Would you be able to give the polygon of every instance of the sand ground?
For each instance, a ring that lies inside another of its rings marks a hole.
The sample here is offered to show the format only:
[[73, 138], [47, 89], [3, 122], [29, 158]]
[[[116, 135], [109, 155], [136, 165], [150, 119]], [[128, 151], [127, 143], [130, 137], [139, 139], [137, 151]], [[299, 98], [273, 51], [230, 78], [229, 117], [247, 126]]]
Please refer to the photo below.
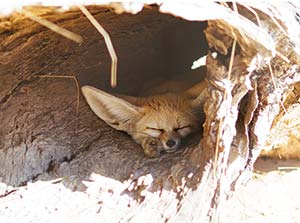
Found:
[[226, 202], [225, 209], [221, 214], [220, 222], [223, 223], [300, 223], [300, 160], [265, 160], [261, 159], [256, 161], [255, 169], [255, 173], [251, 181], [245, 187], [240, 189], [233, 193], [233, 196]]
[[[234, 192], [232, 197], [226, 202], [225, 207], [220, 216], [220, 223], [300, 223], [300, 160], [279, 161], [273, 160], [258, 160], [256, 164], [255, 173], [252, 180], [244, 187]], [[99, 217], [100, 208], [99, 201], [101, 198], [99, 194], [99, 187], [91, 188], [87, 191], [83, 192], [73, 192], [58, 182], [43, 182], [30, 183], [26, 187], [22, 187], [4, 196], [0, 196], [0, 223], [27, 223], [31, 222], [35, 223], [82, 222], [92, 223], [93, 222], [107, 222]], [[9, 188], [5, 185], [0, 183], [0, 195], [5, 193]], [[115, 209], [111, 212], [116, 214]]]

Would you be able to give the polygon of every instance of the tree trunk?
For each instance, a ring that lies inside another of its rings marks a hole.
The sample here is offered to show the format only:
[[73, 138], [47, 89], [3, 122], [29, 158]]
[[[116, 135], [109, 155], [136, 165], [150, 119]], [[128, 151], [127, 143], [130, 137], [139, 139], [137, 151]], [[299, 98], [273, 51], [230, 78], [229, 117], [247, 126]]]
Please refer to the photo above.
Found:
[[[267, 49], [243, 34], [223, 20], [209, 20], [205, 33], [208, 45], [219, 53], [217, 57], [209, 53], [206, 60], [208, 85], [206, 90], [209, 100], [205, 104], [204, 109], [206, 116], [202, 138], [199, 145], [191, 145], [184, 149], [173, 154], [167, 154], [155, 159], [148, 159], [137, 145], [125, 134], [112, 129], [94, 115], [80, 94], [77, 114], [77, 92], [75, 79], [61, 76], [75, 76], [81, 85], [90, 84], [108, 90], [110, 61], [104, 42], [79, 11], [75, 9], [64, 13], [45, 12], [43, 16], [61, 26], [81, 34], [86, 41], [80, 46], [17, 14], [7, 21], [7, 27], [1, 32], [0, 71], [0, 166], [0, 180], [8, 185], [15, 186], [25, 185], [31, 181], [42, 180], [46, 181], [60, 178], [63, 185], [75, 191], [86, 191], [90, 188], [97, 187], [93, 195], [99, 198], [97, 218], [111, 222], [212, 222], [218, 220], [218, 215], [228, 192], [249, 179], [254, 162], [265, 144], [274, 120], [280, 114], [282, 98], [287, 98], [299, 78], [298, 55], [294, 54], [293, 44], [279, 29], [268, 16], [260, 13], [260, 21], [275, 39], [281, 54], [288, 55], [289, 63], [279, 56], [273, 57]], [[136, 83], [142, 80], [150, 81], [155, 73], [163, 75], [167, 71], [184, 70], [185, 56], [174, 58], [168, 56], [174, 54], [169, 39], [165, 40], [170, 44], [166, 49], [164, 39], [169, 32], [179, 27], [190, 31], [191, 36], [197, 32], [199, 23], [192, 23], [161, 14], [153, 10], [146, 10], [138, 15], [115, 15], [109, 10], [93, 6], [90, 10], [96, 18], [109, 32], [119, 56], [119, 88], [117, 92], [130, 93], [138, 92], [139, 87]], [[197, 54], [197, 50], [206, 46], [196, 45], [198, 41], [192, 42], [188, 56], [190, 58]], [[243, 14], [254, 22], [256, 17], [245, 12], [243, 8], [238, 12]], [[175, 68], [169, 64], [176, 64], [176, 60], [181, 61], [181, 65]], [[294, 103], [296, 99], [285, 105], [285, 108]], [[176, 50], [181, 51], [177, 41]]]

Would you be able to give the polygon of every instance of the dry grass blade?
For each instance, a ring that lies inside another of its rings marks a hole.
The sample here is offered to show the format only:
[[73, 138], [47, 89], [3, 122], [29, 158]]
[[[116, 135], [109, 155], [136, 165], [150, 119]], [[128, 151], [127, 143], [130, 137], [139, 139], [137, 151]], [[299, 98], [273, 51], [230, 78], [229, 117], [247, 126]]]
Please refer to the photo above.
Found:
[[[287, 37], [288, 37], [288, 33], [286, 31], [278, 21], [275, 17], [280, 15], [279, 11], [277, 11], [276, 7], [283, 7], [279, 5], [276, 6], [276, 3], [260, 2], [249, 2], [247, 3], [238, 3], [240, 4], [247, 8], [249, 11], [249, 8], [255, 8], [261, 11], [267, 15], [269, 16], [269, 17], [281, 32]], [[273, 10], [271, 9], [272, 7], [273, 9]], [[274, 10], [276, 11], [273, 11]]]
[[227, 77], [229, 81], [231, 78], [232, 69], [234, 60], [235, 51], [236, 47], [237, 39], [234, 39], [234, 41], [232, 47], [230, 60], [229, 64], [228, 75], [228, 77]]
[[22, 12], [25, 16], [38, 23], [59, 34], [77, 43], [81, 43], [83, 42], [83, 38], [79, 35], [72, 32], [49, 21], [38, 16], [29, 11], [23, 9]]
[[295, 166], [287, 166], [283, 167], [281, 166], [277, 168], [279, 172], [280, 171], [289, 171], [296, 170], [300, 170], [300, 167], [295, 167], [297, 166], [293, 167]]
[[257, 21], [258, 26], [261, 28], [262, 27], [259, 16], [258, 15], [254, 9], [246, 4], [240, 3], [238, 4], [240, 4], [250, 11], [255, 17]]
[[80, 114], [79, 113], [79, 103], [80, 93], [80, 89], [78, 81], [76, 77], [71, 75], [64, 76], [58, 75], [36, 75], [37, 77], [46, 78], [66, 78], [73, 79], [75, 82], [77, 90], [77, 100], [76, 115]]
[[[264, 9], [263, 11], [269, 16], [277, 27], [284, 35], [288, 37], [288, 34], [284, 29], [279, 23], [272, 13], [271, 14], [270, 10], [266, 9], [266, 7], [260, 7]], [[256, 17], [257, 23], [260, 28], [262, 28], [261, 22], [259, 17], [257, 13], [252, 7], [245, 3], [238, 3], [243, 6], [247, 9]], [[287, 63], [290, 63], [290, 60], [285, 56], [281, 53], [276, 50], [276, 52], [275, 52], [277, 56]]]
[[116, 86], [117, 82], [117, 56], [114, 49], [112, 42], [109, 35], [105, 30], [90, 13], [84, 6], [80, 5], [78, 5], [78, 6], [82, 12], [89, 20], [92, 24], [98, 31], [103, 37], [105, 41], [105, 43], [107, 47], [112, 61], [111, 66], [111, 86], [114, 87]]
[[[218, 159], [219, 149], [219, 145], [221, 136], [221, 132], [223, 123], [223, 118], [222, 118], [219, 123], [217, 135], [216, 142], [215, 153], [213, 166], [214, 170], [214, 175], [216, 175], [216, 171]], [[228, 73], [227, 79], [230, 80], [231, 78], [232, 69], [234, 60], [235, 51], [236, 47], [237, 39], [234, 39], [231, 52], [230, 60], [229, 64]], [[224, 96], [225, 101], [227, 97], [227, 92], [225, 89]]]
[[276, 53], [277, 56], [287, 63], [290, 64], [291, 62], [289, 59], [277, 50]]

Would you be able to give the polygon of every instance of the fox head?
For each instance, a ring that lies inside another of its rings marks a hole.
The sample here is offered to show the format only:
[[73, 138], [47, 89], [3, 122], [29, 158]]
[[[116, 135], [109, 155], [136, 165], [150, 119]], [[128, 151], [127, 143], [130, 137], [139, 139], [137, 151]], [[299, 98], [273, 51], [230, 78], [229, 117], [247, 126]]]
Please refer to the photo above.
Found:
[[109, 125], [115, 129], [127, 132], [137, 143], [141, 144], [146, 155], [150, 157], [157, 157], [162, 150], [169, 153], [176, 151], [179, 147], [181, 143], [181, 139], [185, 137], [199, 128], [202, 110], [203, 96], [203, 91], [205, 83], [201, 83], [186, 91], [180, 94], [170, 93], [142, 98], [127, 96], [115, 96], [89, 86], [82, 87], [82, 91], [88, 104], [98, 117], [99, 117]]

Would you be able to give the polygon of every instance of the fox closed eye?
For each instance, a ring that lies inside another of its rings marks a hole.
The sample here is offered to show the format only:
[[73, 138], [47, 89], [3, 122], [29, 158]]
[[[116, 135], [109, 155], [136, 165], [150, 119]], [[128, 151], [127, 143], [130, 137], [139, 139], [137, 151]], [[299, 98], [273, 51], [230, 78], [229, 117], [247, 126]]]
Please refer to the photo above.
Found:
[[[188, 125], [180, 127], [174, 129], [174, 131], [178, 131], [186, 128], [191, 128], [191, 125]], [[151, 127], [146, 127], [146, 129], [154, 130], [155, 131], [164, 132], [164, 129], [162, 129]]]
[[187, 128], [191, 128], [191, 125], [187, 125], [185, 126], [179, 127], [174, 129], [174, 131], [177, 131], [182, 130]]
[[188, 126], [185, 126], [174, 129], [179, 135], [184, 136], [188, 135], [192, 130], [192, 126], [190, 125], [186, 125]]
[[149, 129], [162, 132], [165, 130], [161, 129], [152, 127], [146, 127], [146, 129]]
[[145, 131], [143, 132], [153, 137], [159, 137], [164, 131], [163, 129], [159, 129], [151, 127], [146, 127]]

